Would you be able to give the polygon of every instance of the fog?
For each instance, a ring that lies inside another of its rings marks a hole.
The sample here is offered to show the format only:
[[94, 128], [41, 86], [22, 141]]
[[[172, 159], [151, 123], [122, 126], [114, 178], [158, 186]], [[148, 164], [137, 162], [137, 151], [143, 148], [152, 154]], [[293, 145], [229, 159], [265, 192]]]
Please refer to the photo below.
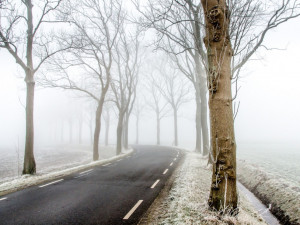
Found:
[[[300, 32], [296, 28], [300, 21], [299, 19], [294, 19], [282, 25], [268, 33], [265, 42], [268, 48], [275, 48], [271, 50], [260, 49], [243, 70], [238, 83], [240, 88], [235, 102], [240, 104], [238, 114], [235, 120], [235, 131], [238, 147], [238, 152], [243, 150], [243, 146], [247, 145], [250, 152], [249, 145], [259, 143], [263, 144], [276, 143], [299, 148], [300, 144], [299, 134], [300, 114], [300, 107], [299, 103], [300, 92], [299, 85], [300, 81], [298, 65], [300, 45], [299, 40]], [[94, 128], [89, 125], [94, 119], [93, 104], [91, 100], [73, 91], [65, 91], [58, 89], [45, 88], [38, 86], [35, 95], [34, 113], [35, 129], [35, 147], [66, 145], [80, 145], [91, 146]], [[0, 83], [0, 151], [12, 151], [17, 148], [24, 149], [25, 125], [25, 85], [23, 72], [4, 48], [0, 50], [0, 66], [1, 70]], [[179, 146], [193, 150], [195, 146], [195, 104], [192, 96], [190, 101], [182, 105], [179, 110], [178, 128]], [[139, 144], [156, 144], [156, 135], [155, 114], [148, 106], [143, 109], [140, 121], [139, 130]], [[174, 145], [172, 109], [168, 108], [169, 114], [161, 120], [161, 145]], [[109, 145], [116, 145], [117, 113], [114, 109], [110, 111], [111, 119], [109, 134]], [[136, 140], [136, 117], [131, 115], [129, 125], [129, 144], [134, 144]], [[104, 145], [105, 122], [102, 117], [102, 128], [100, 134], [100, 145]], [[140, 90], [137, 94], [145, 106], [148, 93]], [[141, 84], [149, 69], [142, 71]], [[80, 121], [82, 121], [82, 135], [79, 134]], [[190, 87], [190, 95], [194, 96], [194, 90]], [[151, 34], [146, 39], [152, 39]], [[155, 53], [151, 53], [155, 57]]]
[[[240, 90], [236, 102], [240, 101], [240, 108], [235, 123], [237, 143], [248, 142], [282, 143], [300, 145], [299, 131], [300, 117], [300, 104], [299, 106], [300, 91], [299, 87], [300, 79], [298, 67], [300, 44], [298, 40], [300, 35], [299, 31], [295, 28], [300, 21], [296, 19], [281, 26], [267, 36], [268, 47], [274, 47], [282, 50], [262, 50], [256, 55], [257, 60], [248, 63], [239, 81]], [[82, 138], [84, 144], [90, 144], [89, 121], [90, 114], [87, 109], [90, 101], [73, 93], [56, 89], [44, 89], [39, 87], [35, 97], [35, 144], [40, 145], [53, 145], [61, 143], [61, 124], [63, 120], [64, 128], [63, 143], [69, 143], [68, 120], [68, 115], [72, 114], [76, 118], [76, 110], [81, 110], [85, 113], [84, 118]], [[0, 66], [1, 70], [0, 83], [0, 125], [0, 149], [15, 148], [19, 140], [20, 147], [24, 145], [25, 118], [25, 87], [23, 79], [23, 72], [3, 48], [0, 55]], [[179, 124], [179, 145], [193, 149], [195, 144], [195, 128], [194, 124], [195, 108], [192, 100], [180, 109]], [[155, 144], [155, 121], [154, 114], [148, 109], [144, 109], [140, 127], [140, 142], [144, 144]], [[162, 144], [171, 145], [173, 141], [173, 134], [172, 115], [162, 119]], [[135, 143], [135, 116], [130, 119], [129, 137], [130, 143]], [[115, 132], [116, 123], [114, 118], [109, 137], [110, 145], [115, 143]], [[73, 145], [78, 143], [78, 125], [74, 117]], [[101, 132], [101, 141], [103, 144], [104, 132]]]

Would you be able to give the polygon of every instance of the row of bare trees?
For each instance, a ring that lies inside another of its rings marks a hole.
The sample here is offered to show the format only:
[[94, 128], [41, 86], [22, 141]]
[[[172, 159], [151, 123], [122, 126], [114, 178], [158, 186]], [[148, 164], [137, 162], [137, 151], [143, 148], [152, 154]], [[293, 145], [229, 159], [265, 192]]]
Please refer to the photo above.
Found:
[[[26, 138], [23, 174], [34, 174], [36, 170], [34, 155], [34, 92], [36, 82], [43, 87], [74, 91], [91, 102], [95, 111], [94, 116], [90, 116], [94, 121], [90, 128], [94, 125], [93, 138], [93, 160], [99, 160], [99, 140], [101, 129], [101, 116], [106, 124], [105, 143], [108, 144], [108, 138], [110, 118], [109, 108], [114, 107], [118, 118], [117, 135], [117, 154], [121, 153], [122, 145], [128, 149], [128, 127], [130, 116], [133, 112], [137, 118], [136, 130], [140, 124], [138, 124], [143, 104], [140, 96], [139, 108], [133, 107], [137, 97], [137, 87], [142, 55], [140, 49], [142, 32], [136, 24], [129, 22], [127, 13], [121, 2], [98, 0], [71, 1], [67, 0], [47, 1], [37, 1], [25, 0], [20, 2], [14, 1], [4, 1], [1, 6], [1, 16], [0, 47], [7, 49], [24, 71], [27, 88], [26, 113]], [[163, 64], [158, 70], [159, 79], [164, 82], [159, 82], [150, 79], [148, 83], [153, 86], [172, 108], [174, 113], [174, 145], [178, 144], [177, 125], [177, 112], [179, 107], [188, 91], [184, 86], [180, 86], [180, 82], [175, 81], [176, 75], [169, 77], [167, 73], [171, 73], [175, 71], [165, 71]], [[158, 110], [158, 117], [157, 144], [160, 144], [160, 134], [159, 122], [165, 114]], [[174, 94], [180, 89], [181, 94], [174, 100]], [[82, 123], [79, 123], [79, 137], [81, 137]], [[72, 123], [70, 123], [70, 138], [72, 138]], [[105, 109], [103, 114], [104, 105], [110, 105]], [[161, 110], [167, 109], [165, 104]], [[38, 78], [34, 75], [39, 71]], [[137, 131], [136, 143], [139, 138]]]

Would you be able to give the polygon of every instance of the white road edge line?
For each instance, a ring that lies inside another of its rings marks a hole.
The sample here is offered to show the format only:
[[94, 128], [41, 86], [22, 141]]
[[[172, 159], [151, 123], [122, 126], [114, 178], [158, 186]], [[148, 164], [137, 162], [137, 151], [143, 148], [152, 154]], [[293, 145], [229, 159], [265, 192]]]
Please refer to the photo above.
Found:
[[107, 166], [112, 164], [110, 163], [106, 163], [108, 164], [104, 164], [103, 166]]
[[151, 190], [152, 189], [158, 184], [160, 180], [159, 179], [151, 186]]
[[143, 201], [144, 200], [139, 200], [131, 210], [127, 213], [123, 219], [126, 220], [130, 218], [130, 217], [135, 211]]
[[84, 171], [78, 174], [82, 174], [87, 173], [93, 170], [94, 169], [89, 169], [91, 170]]
[[170, 165], [171, 167], [173, 165], [173, 161]]
[[41, 188], [49, 185], [63, 181], [65, 179], [61, 179], [59, 180], [58, 180], [48, 183], [44, 185], [38, 186]]
[[162, 173], [165, 174], [168, 172], [168, 169], [167, 169]]
[[8, 198], [6, 197], [2, 198], [1, 197], [0, 201], [6, 200]]

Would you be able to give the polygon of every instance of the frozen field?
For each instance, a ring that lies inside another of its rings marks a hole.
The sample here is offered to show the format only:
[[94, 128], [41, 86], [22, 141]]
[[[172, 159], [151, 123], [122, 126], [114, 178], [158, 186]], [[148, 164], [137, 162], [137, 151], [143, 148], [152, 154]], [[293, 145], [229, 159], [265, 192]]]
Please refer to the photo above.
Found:
[[296, 184], [300, 184], [300, 146], [296, 144], [292, 145], [282, 144], [273, 144], [251, 143], [247, 144], [243, 143], [238, 145], [237, 158], [244, 160], [248, 163], [258, 165], [262, 168], [267, 172], [290, 181]]
[[[37, 169], [37, 173], [40, 174], [56, 171], [80, 165], [88, 163], [92, 161], [92, 147], [88, 146], [57, 146], [55, 147], [36, 147], [35, 152], [35, 157]], [[0, 149], [1, 154], [0, 161], [0, 183], [10, 180], [16, 177], [21, 176], [23, 163], [23, 155], [24, 157], [23, 149], [20, 149], [19, 152], [15, 149]], [[100, 155], [100, 159], [104, 159], [109, 158], [115, 155], [115, 151], [113, 147], [100, 147], [99, 153]]]

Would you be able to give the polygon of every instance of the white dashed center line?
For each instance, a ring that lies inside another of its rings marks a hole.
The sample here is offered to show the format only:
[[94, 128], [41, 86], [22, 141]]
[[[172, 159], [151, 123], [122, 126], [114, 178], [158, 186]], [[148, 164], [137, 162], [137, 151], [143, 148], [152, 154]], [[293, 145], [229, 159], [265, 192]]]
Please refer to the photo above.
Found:
[[89, 172], [93, 170], [94, 169], [89, 169], [91, 170], [84, 171], [78, 174], [84, 174]]
[[135, 205], [126, 215], [123, 219], [126, 220], [130, 218], [130, 217], [140, 205], [143, 201], [144, 200], [139, 200]]
[[58, 180], [48, 183], [44, 185], [39, 186], [40, 188], [50, 185], [63, 181], [63, 179], [59, 179], [61, 180]]
[[173, 165], [173, 161], [170, 165], [171, 167]]
[[6, 196], [5, 198], [1, 198], [0, 201], [6, 200], [7, 198]]
[[151, 186], [151, 190], [152, 189], [158, 184], [160, 180], [159, 179]]
[[102, 166], [105, 166], [112, 165], [110, 164], [112, 163], [108, 163], [104, 165]]
[[178, 158], [174, 158], [174, 161], [178, 160], [176, 159]]
[[168, 172], [168, 169], [167, 169], [162, 173], [165, 174]]

